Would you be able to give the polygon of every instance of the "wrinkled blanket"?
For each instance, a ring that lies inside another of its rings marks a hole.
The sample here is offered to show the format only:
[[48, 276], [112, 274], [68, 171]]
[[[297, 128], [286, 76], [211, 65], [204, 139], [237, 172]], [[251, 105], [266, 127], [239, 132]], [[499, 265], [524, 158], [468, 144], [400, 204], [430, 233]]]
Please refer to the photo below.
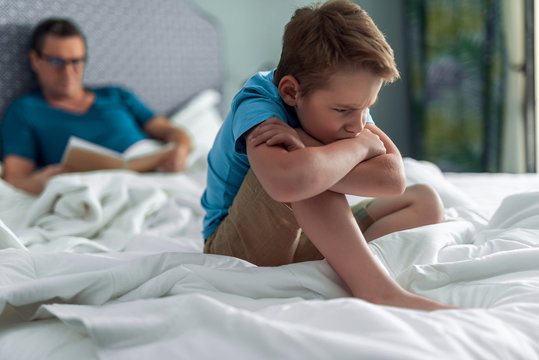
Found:
[[[99, 191], [71, 183], [73, 199], [93, 198], [97, 200], [67, 211], [76, 201], [60, 204], [61, 200], [51, 194], [28, 201], [24, 221], [9, 216], [0, 230], [5, 245], [10, 241], [21, 244], [0, 251], [0, 355], [20, 352], [22, 358], [36, 358], [24, 343], [39, 344], [39, 351], [57, 358], [86, 358], [121, 359], [144, 358], [204, 358], [271, 359], [279, 358], [392, 359], [533, 359], [539, 356], [539, 191], [507, 197], [490, 218], [485, 218], [470, 199], [446, 182], [439, 170], [429, 164], [407, 161], [408, 183], [429, 181], [440, 193], [446, 205], [447, 222], [389, 234], [368, 244], [373, 253], [394, 279], [413, 292], [461, 307], [454, 310], [426, 312], [378, 306], [350, 297], [346, 288], [325, 260], [277, 267], [258, 267], [235, 258], [200, 254], [199, 225], [191, 222], [201, 218], [198, 202], [176, 190], [177, 179], [163, 180], [160, 187], [143, 186], [144, 196], [129, 195], [129, 191], [144, 183], [122, 174], [126, 193], [109, 192], [117, 183], [102, 176]], [[75, 221], [81, 233], [74, 235], [55, 223], [75, 213], [82, 215]], [[177, 226], [170, 223], [170, 212], [178, 219], [183, 211], [186, 223]], [[136, 216], [145, 225], [135, 230], [129, 224]], [[199, 190], [200, 181], [193, 181], [191, 195]], [[118, 200], [103, 201], [105, 192]], [[56, 247], [67, 251], [49, 251]]]
[[[0, 189], [4, 197], [0, 203], [0, 218], [8, 229], [17, 235], [17, 241], [11, 238], [0, 239], [0, 246], [4, 240], [6, 247], [16, 242], [32, 251], [54, 251], [97, 252], [123, 251], [142, 234], [173, 238], [184, 237], [190, 239], [186, 247], [191, 247], [193, 251], [200, 251], [202, 246], [201, 232], [201, 219], [204, 214], [199, 201], [205, 185], [204, 173], [199, 171], [191, 174], [139, 174], [126, 171], [99, 171], [87, 173], [75, 173], [58, 176], [50, 180], [40, 197], [33, 197], [4, 185], [5, 189]], [[17, 204], [15, 212], [11, 204]]]

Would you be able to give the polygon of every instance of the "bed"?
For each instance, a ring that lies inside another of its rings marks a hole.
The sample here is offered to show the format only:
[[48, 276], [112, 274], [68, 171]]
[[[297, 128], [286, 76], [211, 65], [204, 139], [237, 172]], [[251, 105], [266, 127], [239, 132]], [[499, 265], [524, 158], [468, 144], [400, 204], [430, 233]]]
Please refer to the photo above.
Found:
[[[195, 147], [186, 172], [177, 174], [142, 174], [115, 170], [65, 174], [52, 178], [40, 196], [30, 196], [0, 180], [0, 359], [214, 359], [434, 359], [539, 359], [539, 177], [534, 174], [444, 174], [432, 163], [405, 158], [408, 184], [427, 182], [436, 188], [444, 201], [446, 222], [390, 234], [368, 244], [374, 255], [398, 283], [416, 293], [460, 307], [456, 310], [425, 312], [378, 306], [351, 297], [346, 288], [325, 260], [274, 267], [258, 267], [236, 258], [203, 254], [201, 197], [205, 182], [205, 158], [222, 118], [220, 99], [223, 75], [219, 32], [211, 20], [187, 0], [161, 0], [158, 7], [143, 1], [69, 0], [37, 1], [5, 0], [0, 5], [0, 51], [14, 42], [12, 56], [24, 56], [22, 40], [30, 25], [39, 18], [59, 13], [74, 17], [88, 37], [93, 69], [88, 65], [87, 83], [111, 81], [130, 87], [153, 107], [194, 135]], [[17, 78], [17, 71], [7, 77], [4, 70], [14, 59], [0, 55], [0, 88], [4, 103], [33, 83], [31, 78]], [[166, 44], [171, 62], [158, 67], [145, 56], [158, 50], [142, 47]], [[123, 35], [121, 48], [112, 46], [105, 34]], [[135, 31], [137, 41], [127, 42], [129, 31]], [[349, 197], [351, 205], [361, 199]]]

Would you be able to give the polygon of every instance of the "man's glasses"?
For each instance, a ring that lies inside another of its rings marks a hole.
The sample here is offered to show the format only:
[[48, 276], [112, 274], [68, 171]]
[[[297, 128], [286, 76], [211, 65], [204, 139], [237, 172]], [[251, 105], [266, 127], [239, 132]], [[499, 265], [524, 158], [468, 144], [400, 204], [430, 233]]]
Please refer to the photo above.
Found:
[[69, 59], [65, 59], [58, 57], [50, 56], [42, 54], [38, 56], [45, 61], [53, 68], [57, 70], [63, 69], [69, 65], [72, 65], [73, 69], [77, 70], [77, 71], [81, 69], [84, 64], [87, 60], [87, 57], [85, 56], [81, 58]]

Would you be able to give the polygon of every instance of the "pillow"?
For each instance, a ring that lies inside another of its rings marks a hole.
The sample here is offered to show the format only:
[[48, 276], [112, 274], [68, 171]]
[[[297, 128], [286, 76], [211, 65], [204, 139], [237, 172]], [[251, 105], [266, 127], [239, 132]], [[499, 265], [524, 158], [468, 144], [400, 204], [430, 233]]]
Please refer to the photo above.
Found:
[[219, 92], [213, 89], [209, 89], [201, 92], [189, 101], [186, 105], [181, 107], [177, 112], [170, 117], [171, 122], [176, 126], [184, 130], [191, 138], [193, 148], [188, 160], [188, 169], [196, 165], [194, 164], [205, 164], [207, 155], [213, 144], [215, 137], [221, 126], [223, 120], [218, 107], [221, 100], [221, 96]]

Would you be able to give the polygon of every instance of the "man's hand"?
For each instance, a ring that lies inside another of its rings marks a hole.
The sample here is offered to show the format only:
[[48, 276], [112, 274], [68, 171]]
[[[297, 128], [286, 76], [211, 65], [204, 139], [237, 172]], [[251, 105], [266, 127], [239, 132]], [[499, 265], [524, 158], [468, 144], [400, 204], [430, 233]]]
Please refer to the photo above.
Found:
[[49, 165], [41, 169], [34, 172], [31, 176], [32, 190], [31, 192], [38, 194], [38, 193], [42, 192], [46, 184], [50, 178], [56, 175], [61, 174], [67, 172], [67, 170], [63, 168], [62, 164], [52, 164], [54, 165]]
[[2, 176], [5, 181], [18, 188], [37, 195], [41, 193], [45, 187], [49, 179], [54, 176], [69, 171], [60, 164], [49, 165], [38, 170], [35, 170], [35, 163], [31, 160], [15, 155], [7, 155], [4, 159]]
[[269, 146], [281, 146], [290, 152], [299, 149], [305, 148], [304, 144], [300, 138], [297, 131], [284, 122], [276, 118], [272, 118], [263, 122], [252, 131], [248, 138], [252, 145], [256, 147], [264, 143]]
[[156, 116], [147, 122], [143, 130], [152, 137], [167, 143], [172, 142], [176, 143], [176, 149], [168, 155], [161, 163], [158, 168], [163, 171], [168, 172], [176, 172], [185, 170], [188, 156], [191, 150], [191, 140], [188, 134], [181, 129], [176, 127], [170, 123], [169, 119], [163, 116]]
[[159, 169], [166, 172], [177, 172], [185, 170], [188, 156], [190, 151], [190, 146], [182, 145], [180, 142], [175, 148], [162, 162], [159, 166]]

